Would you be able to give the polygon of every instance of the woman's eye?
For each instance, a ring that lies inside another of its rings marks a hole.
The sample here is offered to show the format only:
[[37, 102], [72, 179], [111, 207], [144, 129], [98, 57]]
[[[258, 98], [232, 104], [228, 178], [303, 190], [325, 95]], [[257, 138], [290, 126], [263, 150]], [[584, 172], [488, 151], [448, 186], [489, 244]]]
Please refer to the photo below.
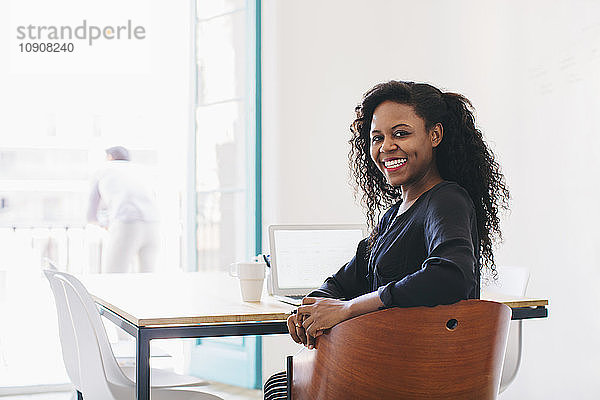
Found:
[[406, 131], [400, 130], [394, 132], [394, 136], [401, 137], [406, 136], [410, 134], [411, 133]]
[[382, 138], [382, 136], [374, 136], [371, 138], [371, 142], [374, 143], [375, 143], [381, 140]]

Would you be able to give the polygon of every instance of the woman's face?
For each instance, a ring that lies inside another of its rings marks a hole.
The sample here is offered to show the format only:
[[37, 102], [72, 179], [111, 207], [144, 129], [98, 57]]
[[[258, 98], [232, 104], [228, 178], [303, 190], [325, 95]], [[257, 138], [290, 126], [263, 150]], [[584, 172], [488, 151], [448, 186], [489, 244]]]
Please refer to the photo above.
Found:
[[416, 114], [412, 106], [389, 101], [385, 101], [374, 110], [370, 131], [370, 142], [371, 158], [386, 178], [389, 184], [395, 187], [402, 186], [404, 191], [406, 185], [413, 185], [426, 184], [429, 179], [439, 177], [432, 150], [441, 142], [443, 132], [441, 124], [437, 124], [427, 132], [425, 125], [425, 121]]

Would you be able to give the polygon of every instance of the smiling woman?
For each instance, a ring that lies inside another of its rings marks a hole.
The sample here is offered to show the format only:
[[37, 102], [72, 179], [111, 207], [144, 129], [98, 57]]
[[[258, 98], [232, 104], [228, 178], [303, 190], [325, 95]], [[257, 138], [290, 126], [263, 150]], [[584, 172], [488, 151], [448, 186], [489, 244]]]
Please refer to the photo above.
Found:
[[[442, 92], [431, 85], [408, 82], [391, 81], [377, 85], [365, 94], [361, 103], [356, 108], [356, 118], [352, 124], [350, 163], [372, 230], [371, 235], [360, 242], [354, 257], [319, 288], [303, 300], [303, 305], [288, 318], [288, 329], [293, 340], [310, 348], [314, 347], [316, 338], [326, 330], [345, 320], [386, 307], [436, 306], [479, 297], [480, 267], [484, 264], [495, 273], [492, 245], [493, 240], [500, 235], [498, 210], [508, 206], [509, 193], [499, 166], [475, 125], [469, 101], [461, 95]], [[284, 398], [287, 378], [284, 374], [276, 374], [265, 385], [265, 398]], [[385, 210], [383, 217], [375, 224], [376, 217]]]
[[[498, 163], [483, 138], [482, 132], [476, 127], [470, 101], [460, 94], [443, 92], [429, 84], [395, 81], [377, 84], [365, 94], [362, 101], [355, 109], [357, 117], [351, 125], [353, 136], [351, 140], [350, 165], [365, 208], [368, 222], [373, 229], [370, 240], [371, 246], [376, 241], [378, 230], [374, 223], [380, 213], [399, 201], [401, 210], [408, 208], [404, 203], [410, 205], [425, 187], [436, 181], [436, 172], [442, 180], [455, 182], [467, 192], [475, 208], [482, 260], [482, 264], [494, 271], [494, 260], [492, 246], [495, 238], [500, 239], [499, 209], [507, 209], [510, 196]], [[408, 151], [414, 153], [406, 159], [413, 162], [411, 175], [408, 170], [401, 176], [390, 175], [375, 161], [373, 152], [378, 149], [387, 155], [392, 148], [396, 157]], [[382, 136], [376, 132], [378, 125], [391, 124], [390, 119], [399, 121], [389, 126], [398, 138], [388, 149], [373, 142], [373, 135]], [[431, 147], [431, 160], [427, 148]], [[421, 146], [418, 153], [414, 146]], [[389, 180], [390, 176], [401, 181]], [[396, 123], [405, 124], [395, 128]], [[378, 121], [377, 117], [387, 119]]]

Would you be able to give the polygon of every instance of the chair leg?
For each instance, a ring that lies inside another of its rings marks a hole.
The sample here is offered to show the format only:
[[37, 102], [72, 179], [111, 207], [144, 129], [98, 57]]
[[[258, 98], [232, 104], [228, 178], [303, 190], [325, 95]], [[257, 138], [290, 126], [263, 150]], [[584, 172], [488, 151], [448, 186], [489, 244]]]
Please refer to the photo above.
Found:
[[293, 356], [287, 356], [286, 361], [286, 366], [287, 388], [287, 398], [288, 400], [292, 398], [292, 386], [293, 374], [292, 376], [293, 370]]
[[77, 391], [76, 390], [77, 396], [77, 400], [83, 400], [83, 396], [81, 392]]

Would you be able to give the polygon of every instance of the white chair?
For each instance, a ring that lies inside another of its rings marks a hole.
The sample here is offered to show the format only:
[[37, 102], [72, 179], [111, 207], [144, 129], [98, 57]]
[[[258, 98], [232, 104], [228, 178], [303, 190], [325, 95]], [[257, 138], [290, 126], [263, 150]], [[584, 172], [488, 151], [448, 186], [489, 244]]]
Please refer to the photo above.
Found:
[[54, 278], [55, 271], [51, 270], [44, 270], [44, 273], [49, 281], [52, 292], [54, 296], [58, 319], [59, 335], [64, 365], [68, 376], [75, 388], [77, 392], [81, 393], [81, 389], [78, 360], [79, 356], [77, 348], [78, 348], [65, 293], [61, 283]]
[[[97, 309], [87, 291], [81, 282], [69, 274], [52, 270], [45, 270], [44, 272], [50, 283], [51, 288], [54, 295], [57, 309], [59, 333], [65, 366], [69, 377], [77, 390], [81, 392], [80, 373], [78, 362], [80, 344], [77, 340], [75, 321], [69, 311], [69, 306], [61, 280], [67, 280], [82, 300], [94, 329], [107, 378], [110, 382], [134, 385], [135, 367], [121, 368], [118, 364], [113, 354], [105, 331]], [[159, 369], [151, 368], [151, 378], [152, 386], [156, 388], [187, 387], [205, 385], [205, 381], [195, 377], [182, 375]]]
[[[109, 342], [112, 352], [119, 366], [125, 375], [135, 382], [135, 342], [125, 341]], [[155, 378], [158, 382], [157, 386], [163, 387], [174, 386], [199, 386], [208, 383], [196, 377], [185, 377], [178, 374], [174, 374], [164, 370], [158, 369], [154, 369]], [[56, 262], [51, 259], [46, 257], [44, 261], [47, 265], [48, 271], [45, 273], [48, 278], [48, 273], [60, 272]], [[166, 358], [171, 356], [168, 353], [157, 347], [152, 350], [152, 358]], [[68, 331], [69, 329], [65, 324], [65, 330]], [[59, 324], [61, 319], [59, 314]], [[106, 331], [107, 327], [103, 325]], [[68, 325], [70, 322], [66, 322]]]
[[[133, 400], [135, 396], [135, 385], [123, 375], [118, 381], [108, 379], [107, 373], [101, 351], [100, 340], [94, 327], [93, 320], [100, 317], [96, 309], [93, 313], [89, 312], [91, 300], [88, 296], [81, 297], [69, 278], [68, 274], [55, 274], [55, 278], [64, 291], [70, 316], [74, 324], [73, 326], [78, 349], [78, 366], [80, 381], [80, 387], [85, 400]], [[194, 391], [176, 389], [172, 388], [168, 389], [153, 388], [151, 390], [151, 399], [156, 400], [217, 400], [221, 398], [210, 394]]]
[[[514, 381], [520, 366], [522, 354], [522, 320], [511, 321], [502, 374], [499, 393], [504, 392], [510, 384]], [[530, 274], [528, 268], [507, 266], [497, 266], [498, 276], [498, 280], [493, 290], [503, 294], [514, 296], [525, 296]]]

